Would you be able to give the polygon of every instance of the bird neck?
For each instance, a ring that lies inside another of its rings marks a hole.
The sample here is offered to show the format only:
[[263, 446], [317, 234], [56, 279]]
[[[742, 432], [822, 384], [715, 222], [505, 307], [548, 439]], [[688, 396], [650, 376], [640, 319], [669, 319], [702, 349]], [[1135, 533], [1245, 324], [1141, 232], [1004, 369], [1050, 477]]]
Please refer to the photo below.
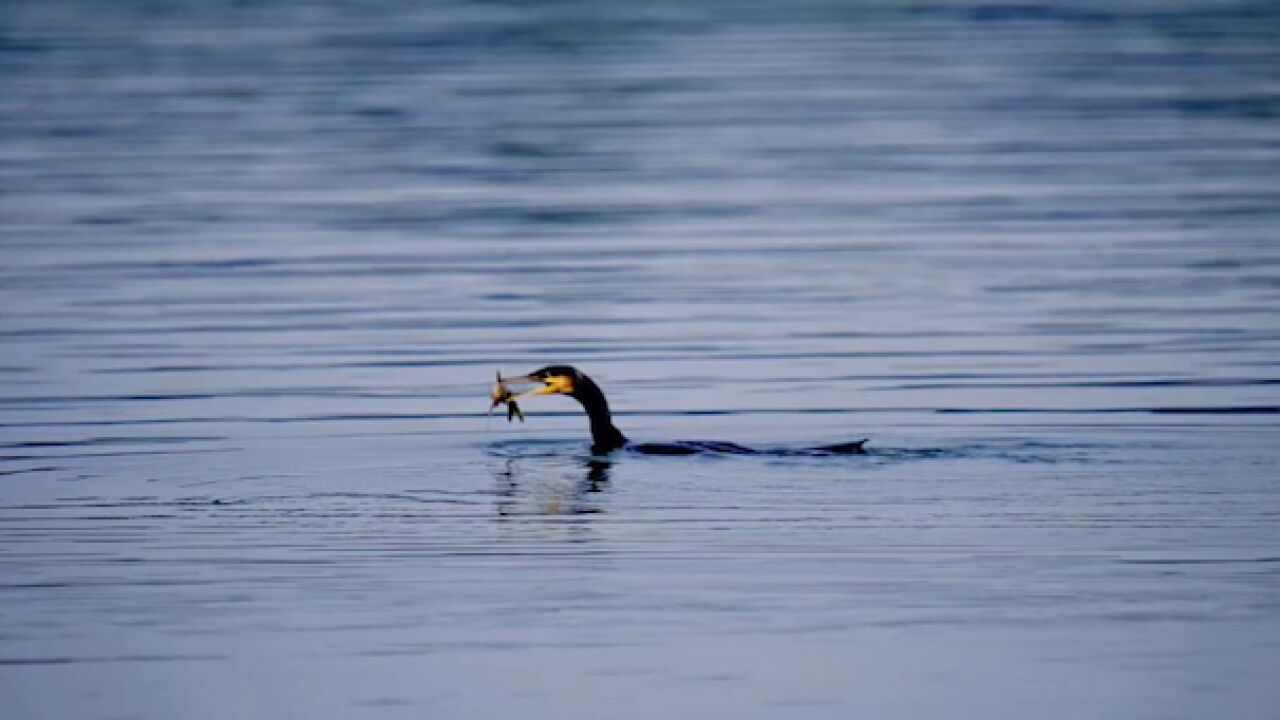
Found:
[[603, 454], [626, 445], [627, 439], [613, 424], [608, 402], [599, 387], [589, 378], [583, 376], [576, 382], [572, 397], [579, 401], [588, 415], [593, 442], [592, 452]]

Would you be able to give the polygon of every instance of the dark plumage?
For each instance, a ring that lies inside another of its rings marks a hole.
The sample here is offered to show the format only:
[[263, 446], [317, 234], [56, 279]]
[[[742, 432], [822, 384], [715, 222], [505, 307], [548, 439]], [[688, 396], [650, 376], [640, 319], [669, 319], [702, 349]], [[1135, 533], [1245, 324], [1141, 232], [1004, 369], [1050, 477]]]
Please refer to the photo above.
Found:
[[[573, 367], [564, 365], [555, 365], [542, 368], [523, 377], [500, 379], [494, 391], [493, 406], [503, 403], [513, 405], [516, 400], [536, 395], [563, 394], [574, 398], [582, 405], [589, 418], [593, 453], [601, 455], [621, 449], [644, 454], [667, 455], [688, 455], [700, 453], [741, 454], [809, 455], [864, 454], [865, 439], [839, 444], [793, 450], [760, 451], [729, 442], [692, 440], [667, 443], [632, 443], [614, 424], [608, 402], [602, 390], [590, 377]], [[506, 388], [506, 382], [540, 382], [543, 386], [516, 396]]]

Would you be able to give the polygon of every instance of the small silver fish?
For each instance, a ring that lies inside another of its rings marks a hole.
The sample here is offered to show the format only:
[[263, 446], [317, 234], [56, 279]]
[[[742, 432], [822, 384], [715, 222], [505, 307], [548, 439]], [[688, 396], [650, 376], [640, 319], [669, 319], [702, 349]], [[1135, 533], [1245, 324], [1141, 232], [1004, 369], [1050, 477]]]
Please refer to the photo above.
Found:
[[512, 422], [516, 417], [523, 423], [525, 418], [515, 399], [517, 396], [506, 385], [499, 370], [496, 375], [496, 380], [491, 395], [491, 404], [489, 412], [492, 413], [493, 409], [502, 404], [507, 405], [507, 416], [508, 422]]

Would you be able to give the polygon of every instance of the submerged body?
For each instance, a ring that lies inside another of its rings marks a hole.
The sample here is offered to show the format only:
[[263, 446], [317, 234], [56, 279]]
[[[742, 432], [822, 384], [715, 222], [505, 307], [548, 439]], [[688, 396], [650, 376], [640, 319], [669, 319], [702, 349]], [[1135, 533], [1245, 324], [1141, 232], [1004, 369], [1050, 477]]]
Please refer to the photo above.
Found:
[[[572, 397], [582, 405], [589, 418], [593, 454], [602, 455], [621, 449], [642, 454], [655, 455], [689, 455], [701, 453], [737, 454], [810, 455], [863, 454], [866, 439], [831, 445], [798, 449], [758, 450], [729, 442], [694, 440], [665, 443], [633, 443], [614, 425], [608, 402], [599, 386], [587, 375], [570, 366], [549, 366], [519, 378], [498, 379], [493, 391], [491, 409], [501, 404], [507, 404], [509, 422], [513, 414], [523, 418], [517, 404], [517, 400], [534, 395], [563, 394]], [[510, 382], [539, 382], [542, 386], [517, 396], [506, 385]]]
[[867, 438], [854, 441], [823, 446], [800, 448], [782, 448], [756, 449], [729, 442], [698, 440], [679, 441], [670, 443], [628, 443], [623, 446], [622, 450], [651, 455], [690, 455], [702, 453], [713, 453], [743, 455], [804, 456], [866, 454], [865, 445]]

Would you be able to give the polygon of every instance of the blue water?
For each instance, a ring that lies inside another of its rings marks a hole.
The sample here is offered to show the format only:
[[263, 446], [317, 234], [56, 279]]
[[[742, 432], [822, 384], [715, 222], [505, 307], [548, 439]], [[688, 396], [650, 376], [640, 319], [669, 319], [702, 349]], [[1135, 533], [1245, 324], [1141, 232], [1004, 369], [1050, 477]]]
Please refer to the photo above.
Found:
[[[441, 717], [1271, 718], [1280, 699], [1280, 254], [1280, 12], [1272, 2], [695, 2], [162, 3], [11, 0], [0, 5], [0, 691], [5, 718]], [[782, 449], [871, 438], [865, 457], [589, 457], [585, 418], [569, 398], [530, 399], [524, 425], [484, 416], [494, 370], [517, 375], [551, 363], [574, 363], [605, 387], [621, 427], [634, 440], [714, 439]]]

